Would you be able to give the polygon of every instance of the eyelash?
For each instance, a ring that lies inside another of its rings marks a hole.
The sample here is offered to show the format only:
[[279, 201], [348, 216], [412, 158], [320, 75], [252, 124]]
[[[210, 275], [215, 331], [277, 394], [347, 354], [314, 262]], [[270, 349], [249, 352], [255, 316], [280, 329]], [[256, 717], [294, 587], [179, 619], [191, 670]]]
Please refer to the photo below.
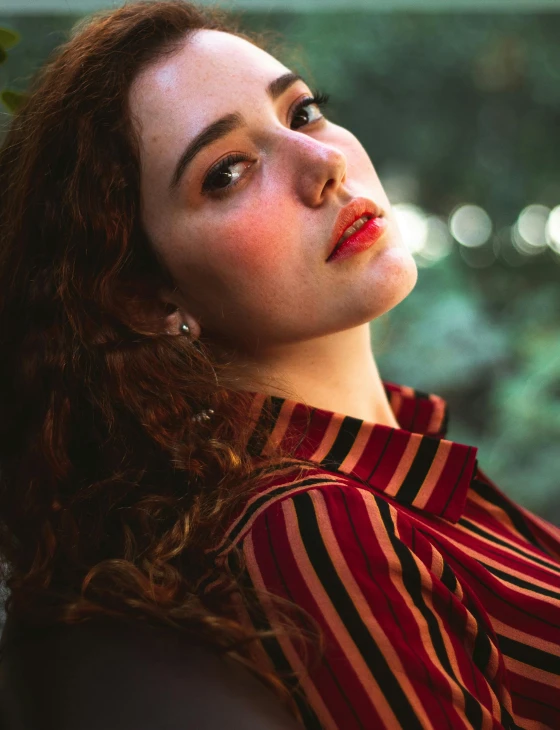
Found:
[[[225, 197], [234, 186], [239, 182], [240, 178], [223, 188], [219, 188], [213, 189], [210, 181], [214, 176], [227, 171], [229, 167], [238, 162], [244, 161], [248, 161], [247, 157], [240, 153], [232, 153], [222, 160], [214, 167], [211, 169], [204, 179], [201, 192], [205, 195], [215, 197]], [[313, 95], [304, 98], [296, 105], [291, 118], [291, 122], [304, 107], [311, 105], [316, 105], [321, 109], [328, 105], [330, 98], [329, 94], [319, 91], [312, 91]], [[301, 126], [313, 123], [309, 122]], [[320, 118], [325, 118], [322, 114]]]

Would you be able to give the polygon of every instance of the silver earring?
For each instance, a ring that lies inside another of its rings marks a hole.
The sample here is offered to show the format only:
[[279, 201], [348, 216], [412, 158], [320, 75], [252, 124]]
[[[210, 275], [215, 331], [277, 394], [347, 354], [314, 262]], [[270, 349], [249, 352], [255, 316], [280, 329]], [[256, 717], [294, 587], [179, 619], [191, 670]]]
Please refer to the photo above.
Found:
[[182, 323], [179, 328], [182, 335], [190, 336], [190, 328], [186, 323]]

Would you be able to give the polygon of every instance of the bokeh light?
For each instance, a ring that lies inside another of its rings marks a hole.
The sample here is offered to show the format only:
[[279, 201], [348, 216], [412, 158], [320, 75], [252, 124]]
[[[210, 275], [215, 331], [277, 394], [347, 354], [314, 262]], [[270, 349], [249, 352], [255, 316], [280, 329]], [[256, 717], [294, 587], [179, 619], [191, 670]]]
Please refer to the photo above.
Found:
[[411, 203], [401, 203], [393, 205], [393, 210], [404, 241], [414, 256], [419, 267], [428, 267], [447, 256], [451, 251], [453, 243], [446, 222], [436, 215], [429, 215], [420, 207]]
[[470, 204], [464, 204], [454, 209], [451, 214], [449, 220], [449, 228], [453, 237], [463, 246], [471, 248], [481, 246], [487, 242], [492, 232], [492, 222], [487, 212], [479, 206]]
[[428, 234], [428, 225], [426, 213], [419, 206], [408, 203], [400, 203], [392, 206], [398, 226], [404, 241], [410, 251], [414, 254], [418, 253], [424, 249]]
[[545, 235], [546, 241], [550, 248], [556, 253], [560, 254], [560, 205], [558, 205], [550, 212], [545, 229]]
[[512, 228], [512, 242], [516, 249], [521, 253], [529, 256], [541, 253], [545, 250], [547, 244], [545, 231], [550, 213], [550, 209], [544, 205], [534, 204], [530, 204], [522, 210]]
[[447, 256], [452, 251], [453, 241], [446, 222], [437, 216], [433, 215], [427, 217], [426, 221], [427, 225], [427, 234], [424, 247], [419, 253], [428, 262], [436, 262]]

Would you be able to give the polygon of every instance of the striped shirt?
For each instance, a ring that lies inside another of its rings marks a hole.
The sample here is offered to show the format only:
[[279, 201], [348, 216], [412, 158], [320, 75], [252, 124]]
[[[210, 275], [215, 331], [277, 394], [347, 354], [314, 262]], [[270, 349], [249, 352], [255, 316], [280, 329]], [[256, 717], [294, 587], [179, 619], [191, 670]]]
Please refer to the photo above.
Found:
[[[268, 441], [299, 438], [296, 456], [314, 461], [318, 467], [295, 479], [293, 469], [281, 470], [237, 512], [215, 552], [217, 562], [237, 561], [230, 547], [237, 544], [244, 558], [243, 580], [256, 588], [265, 589], [299, 604], [318, 621], [326, 640], [324, 660], [307, 673], [295, 644], [283, 637], [261, 641], [263, 661], [277, 669], [298, 671], [307, 702], [300, 705], [306, 728], [331, 730], [503, 728], [560, 729], [560, 529], [513, 502], [479, 469], [476, 447], [446, 439], [449, 409], [442, 397], [385, 381], [383, 385], [400, 428], [376, 424], [274, 396], [275, 422]], [[263, 615], [257, 628], [275, 627], [274, 609], [263, 599]], [[266, 396], [254, 393], [255, 414], [261, 408]], [[306, 412], [312, 416], [309, 431], [301, 430]]]

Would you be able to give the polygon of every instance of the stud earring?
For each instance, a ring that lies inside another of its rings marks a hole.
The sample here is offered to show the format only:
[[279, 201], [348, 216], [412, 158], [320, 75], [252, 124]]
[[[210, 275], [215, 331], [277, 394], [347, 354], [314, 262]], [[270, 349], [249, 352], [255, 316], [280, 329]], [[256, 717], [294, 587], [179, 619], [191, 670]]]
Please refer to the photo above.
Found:
[[190, 328], [186, 323], [182, 323], [179, 328], [182, 335], [190, 336], [191, 332], [190, 333]]

